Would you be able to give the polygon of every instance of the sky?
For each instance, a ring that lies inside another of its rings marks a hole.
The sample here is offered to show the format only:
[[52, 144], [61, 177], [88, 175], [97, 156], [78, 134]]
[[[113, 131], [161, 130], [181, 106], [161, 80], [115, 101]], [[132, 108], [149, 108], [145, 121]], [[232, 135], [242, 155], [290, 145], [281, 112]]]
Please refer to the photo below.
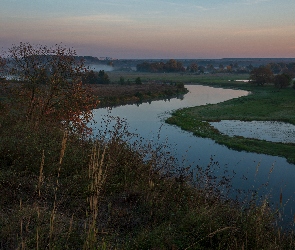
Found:
[[172, 58], [176, 59], [249, 58], [295, 58], [295, 0], [189, 0], [30, 0], [0, 0], [0, 48], [5, 51], [13, 45], [22, 42], [28, 42], [32, 44], [40, 44], [49, 46], [61, 43], [65, 46], [74, 48], [78, 54], [99, 57], [111, 57], [121, 59], [167, 59]]

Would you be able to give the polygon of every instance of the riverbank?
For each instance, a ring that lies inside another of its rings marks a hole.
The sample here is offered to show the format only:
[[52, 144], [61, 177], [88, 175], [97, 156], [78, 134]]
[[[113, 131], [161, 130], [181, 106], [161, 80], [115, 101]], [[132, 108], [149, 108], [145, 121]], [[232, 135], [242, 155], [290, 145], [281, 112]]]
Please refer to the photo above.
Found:
[[[193, 182], [188, 172], [182, 170], [178, 171], [172, 157], [160, 151], [153, 152], [148, 145], [143, 145], [140, 140], [130, 145], [120, 139], [123, 136], [130, 136], [123, 123], [118, 121], [116, 130], [105, 140], [100, 136], [97, 141], [87, 141], [45, 125], [37, 127], [24, 123], [0, 119], [1, 124], [0, 139], [0, 196], [0, 243], [1, 249], [168, 249], [239, 249], [243, 248], [254, 249], [294, 249], [294, 237], [274, 225], [280, 210], [270, 211], [266, 200], [254, 198], [249, 202], [240, 203], [227, 199], [226, 190], [232, 188], [226, 175], [217, 182], [209, 167], [205, 169], [199, 169], [197, 182]], [[152, 156], [149, 161], [143, 159]]]
[[149, 102], [161, 99], [168, 99], [179, 96], [184, 95], [187, 91], [182, 83], [170, 83], [170, 84], [159, 82], [145, 82], [139, 85], [134, 84], [130, 85], [110, 84], [103, 84], [89, 85], [94, 95], [100, 100], [99, 107], [115, 106], [145, 102]]
[[294, 111], [295, 103], [294, 97], [295, 93], [294, 89], [290, 88], [282, 89], [277, 89], [272, 86], [259, 87], [245, 82], [221, 81], [210, 83], [206, 81], [200, 84], [216, 87], [235, 88], [249, 91], [252, 94], [217, 104], [182, 109], [173, 112], [171, 117], [166, 120], [167, 123], [179, 126], [185, 130], [193, 132], [194, 135], [202, 137], [210, 138], [220, 144], [225, 145], [230, 148], [237, 150], [244, 150], [249, 152], [253, 152], [285, 157], [291, 163], [295, 163], [294, 151], [295, 147], [295, 143], [287, 143], [271, 142], [250, 138], [246, 138], [239, 136], [235, 136], [231, 137], [220, 132], [208, 123], [224, 120], [259, 121], [280, 121], [295, 124], [295, 115]]

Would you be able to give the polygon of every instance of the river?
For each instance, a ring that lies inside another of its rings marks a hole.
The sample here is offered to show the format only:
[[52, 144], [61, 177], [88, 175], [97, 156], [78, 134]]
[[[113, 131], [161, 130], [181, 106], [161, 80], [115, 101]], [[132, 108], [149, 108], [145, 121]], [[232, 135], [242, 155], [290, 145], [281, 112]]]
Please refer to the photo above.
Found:
[[[181, 99], [174, 98], [169, 100], [155, 101], [138, 105], [128, 105], [112, 108], [111, 115], [120, 117], [126, 119], [129, 131], [138, 134], [147, 141], [157, 144], [164, 144], [169, 145], [170, 151], [178, 160], [183, 167], [190, 167], [193, 171], [197, 166], [205, 168], [210, 164], [216, 176], [222, 176], [225, 172], [230, 175], [235, 174], [231, 182], [232, 186], [231, 197], [239, 195], [236, 190], [259, 190], [258, 194], [263, 198], [268, 197], [270, 205], [275, 207], [280, 205], [280, 194], [282, 193], [283, 201], [282, 214], [280, 224], [288, 225], [293, 223], [293, 211], [292, 209], [295, 205], [294, 198], [295, 184], [294, 180], [295, 172], [295, 165], [288, 163], [284, 158], [240, 151], [242, 152], [229, 149], [225, 146], [217, 144], [213, 140], [194, 136], [189, 132], [183, 131], [178, 127], [167, 124], [164, 121], [170, 114], [173, 110], [186, 107], [218, 103], [234, 98], [237, 98], [248, 94], [248, 92], [240, 90], [223, 89], [197, 85], [185, 85], [189, 92]], [[99, 133], [102, 119], [108, 115], [108, 109], [104, 108], [94, 110], [94, 121], [97, 123], [92, 125], [95, 133]]]

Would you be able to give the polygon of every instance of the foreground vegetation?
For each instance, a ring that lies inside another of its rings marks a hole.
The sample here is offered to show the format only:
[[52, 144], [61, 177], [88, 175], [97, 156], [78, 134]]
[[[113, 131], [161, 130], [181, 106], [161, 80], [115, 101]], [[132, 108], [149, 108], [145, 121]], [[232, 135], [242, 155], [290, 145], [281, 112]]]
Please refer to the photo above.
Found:
[[[198, 136], [211, 138], [218, 143], [223, 144], [234, 149], [285, 157], [290, 163], [295, 163], [294, 153], [295, 143], [281, 143], [269, 142], [262, 140], [245, 138], [237, 136], [232, 137], [222, 134], [208, 123], [212, 121], [229, 120], [254, 121], [280, 121], [295, 124], [295, 115], [294, 111], [295, 101], [294, 97], [295, 93], [294, 89], [288, 88], [278, 90], [272, 86], [266, 86], [262, 87], [247, 83], [232, 83], [225, 82], [224, 86], [229, 86], [250, 91], [250, 95], [213, 105], [209, 105], [190, 108], [175, 111], [167, 121], [168, 123], [177, 125], [184, 129], [192, 132]], [[213, 83], [204, 83], [210, 86], [223, 86], [221, 82], [219, 84]]]
[[194, 183], [187, 173], [179, 170], [172, 158], [167, 157], [167, 152], [154, 152], [149, 145], [144, 145], [140, 142], [130, 145], [123, 141], [122, 137], [130, 136], [123, 122], [118, 119], [110, 139], [104, 140], [104, 134], [109, 136], [109, 132], [102, 131], [101, 136], [95, 140], [82, 140], [77, 136], [46, 125], [36, 127], [24, 121], [11, 119], [10, 116], [1, 116], [0, 149], [0, 198], [0, 243], [1, 249], [244, 249], [294, 249], [293, 235], [282, 231], [274, 226], [278, 211], [270, 211], [266, 201], [253, 200], [249, 203], [242, 204], [229, 200], [221, 192], [225, 186], [231, 187], [226, 175], [217, 181], [212, 174], [213, 163], [206, 169], [200, 170], [195, 177], [198, 181]]
[[[61, 68], [51, 70], [41, 82], [38, 73], [42, 67], [31, 67], [20, 83], [1, 89], [0, 112], [0, 249], [7, 249], [295, 249], [294, 235], [275, 226], [277, 215], [283, 207], [275, 211], [270, 209], [266, 200], [251, 199], [247, 202], [241, 203], [228, 199], [225, 193], [230, 187], [230, 177], [225, 173], [217, 178], [213, 175], [214, 162], [203, 168], [199, 167], [196, 176], [192, 176], [170, 156], [169, 149], [162, 145], [151, 145], [138, 138], [131, 144], [131, 138], [136, 139], [128, 131], [126, 123], [118, 118], [103, 118], [107, 126], [95, 138], [91, 137], [86, 123], [91, 117], [91, 109], [96, 103], [89, 89], [75, 81], [76, 72], [71, 72], [72, 82], [68, 82], [68, 76], [62, 70], [66, 66], [60, 58], [66, 50], [58, 48], [57, 53], [45, 66], [56, 65]], [[25, 51], [37, 52], [25, 44]], [[79, 100], [84, 96], [88, 97], [87, 102]], [[13, 50], [17, 52], [24, 47], [17, 47]], [[81, 114], [87, 115], [86, 119], [80, 118]], [[68, 70], [73, 69], [69, 60]], [[65, 54], [66, 58], [70, 59], [72, 55]]]

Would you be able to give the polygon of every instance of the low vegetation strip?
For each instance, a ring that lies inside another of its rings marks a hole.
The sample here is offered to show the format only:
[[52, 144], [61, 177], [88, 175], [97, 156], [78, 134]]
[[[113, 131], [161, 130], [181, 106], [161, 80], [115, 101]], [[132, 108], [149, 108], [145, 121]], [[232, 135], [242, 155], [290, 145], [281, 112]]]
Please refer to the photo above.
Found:
[[110, 84], [101, 84], [89, 85], [94, 95], [100, 100], [99, 107], [112, 106], [128, 104], [144, 102], [152, 101], [162, 99], [167, 99], [188, 93], [183, 84], [179, 83], [168, 84], [159, 82], [159, 83], [144, 82], [143, 84], [138, 85], [134, 84], [130, 85]]
[[289, 88], [278, 90], [271, 86], [258, 87], [248, 84], [249, 85], [242, 84], [241, 88], [251, 91], [249, 95], [220, 103], [218, 104], [187, 108], [175, 111], [170, 118], [167, 119], [167, 123], [178, 125], [183, 129], [193, 132], [197, 136], [199, 136], [213, 139], [218, 143], [222, 144], [234, 149], [285, 157], [290, 163], [295, 163], [294, 152], [295, 147], [294, 143], [277, 143], [254, 139], [245, 138], [237, 136], [232, 137], [222, 134], [208, 123], [210, 122], [223, 120], [260, 121], [281, 121], [295, 124], [295, 114], [294, 110], [295, 104], [295, 93], [293, 89]]
[[140, 77], [143, 82], [171, 83], [192, 83], [217, 84], [222, 83], [224, 87], [227, 83], [229, 86], [238, 85], [233, 81], [240, 79], [248, 79], [250, 74], [229, 74], [225, 73], [221, 74], [219, 73], [206, 75], [202, 74], [188, 73], [158, 73], [136, 72], [125, 72], [113, 71], [108, 73], [109, 77], [112, 82], [119, 82], [121, 77], [125, 79], [134, 79]]

